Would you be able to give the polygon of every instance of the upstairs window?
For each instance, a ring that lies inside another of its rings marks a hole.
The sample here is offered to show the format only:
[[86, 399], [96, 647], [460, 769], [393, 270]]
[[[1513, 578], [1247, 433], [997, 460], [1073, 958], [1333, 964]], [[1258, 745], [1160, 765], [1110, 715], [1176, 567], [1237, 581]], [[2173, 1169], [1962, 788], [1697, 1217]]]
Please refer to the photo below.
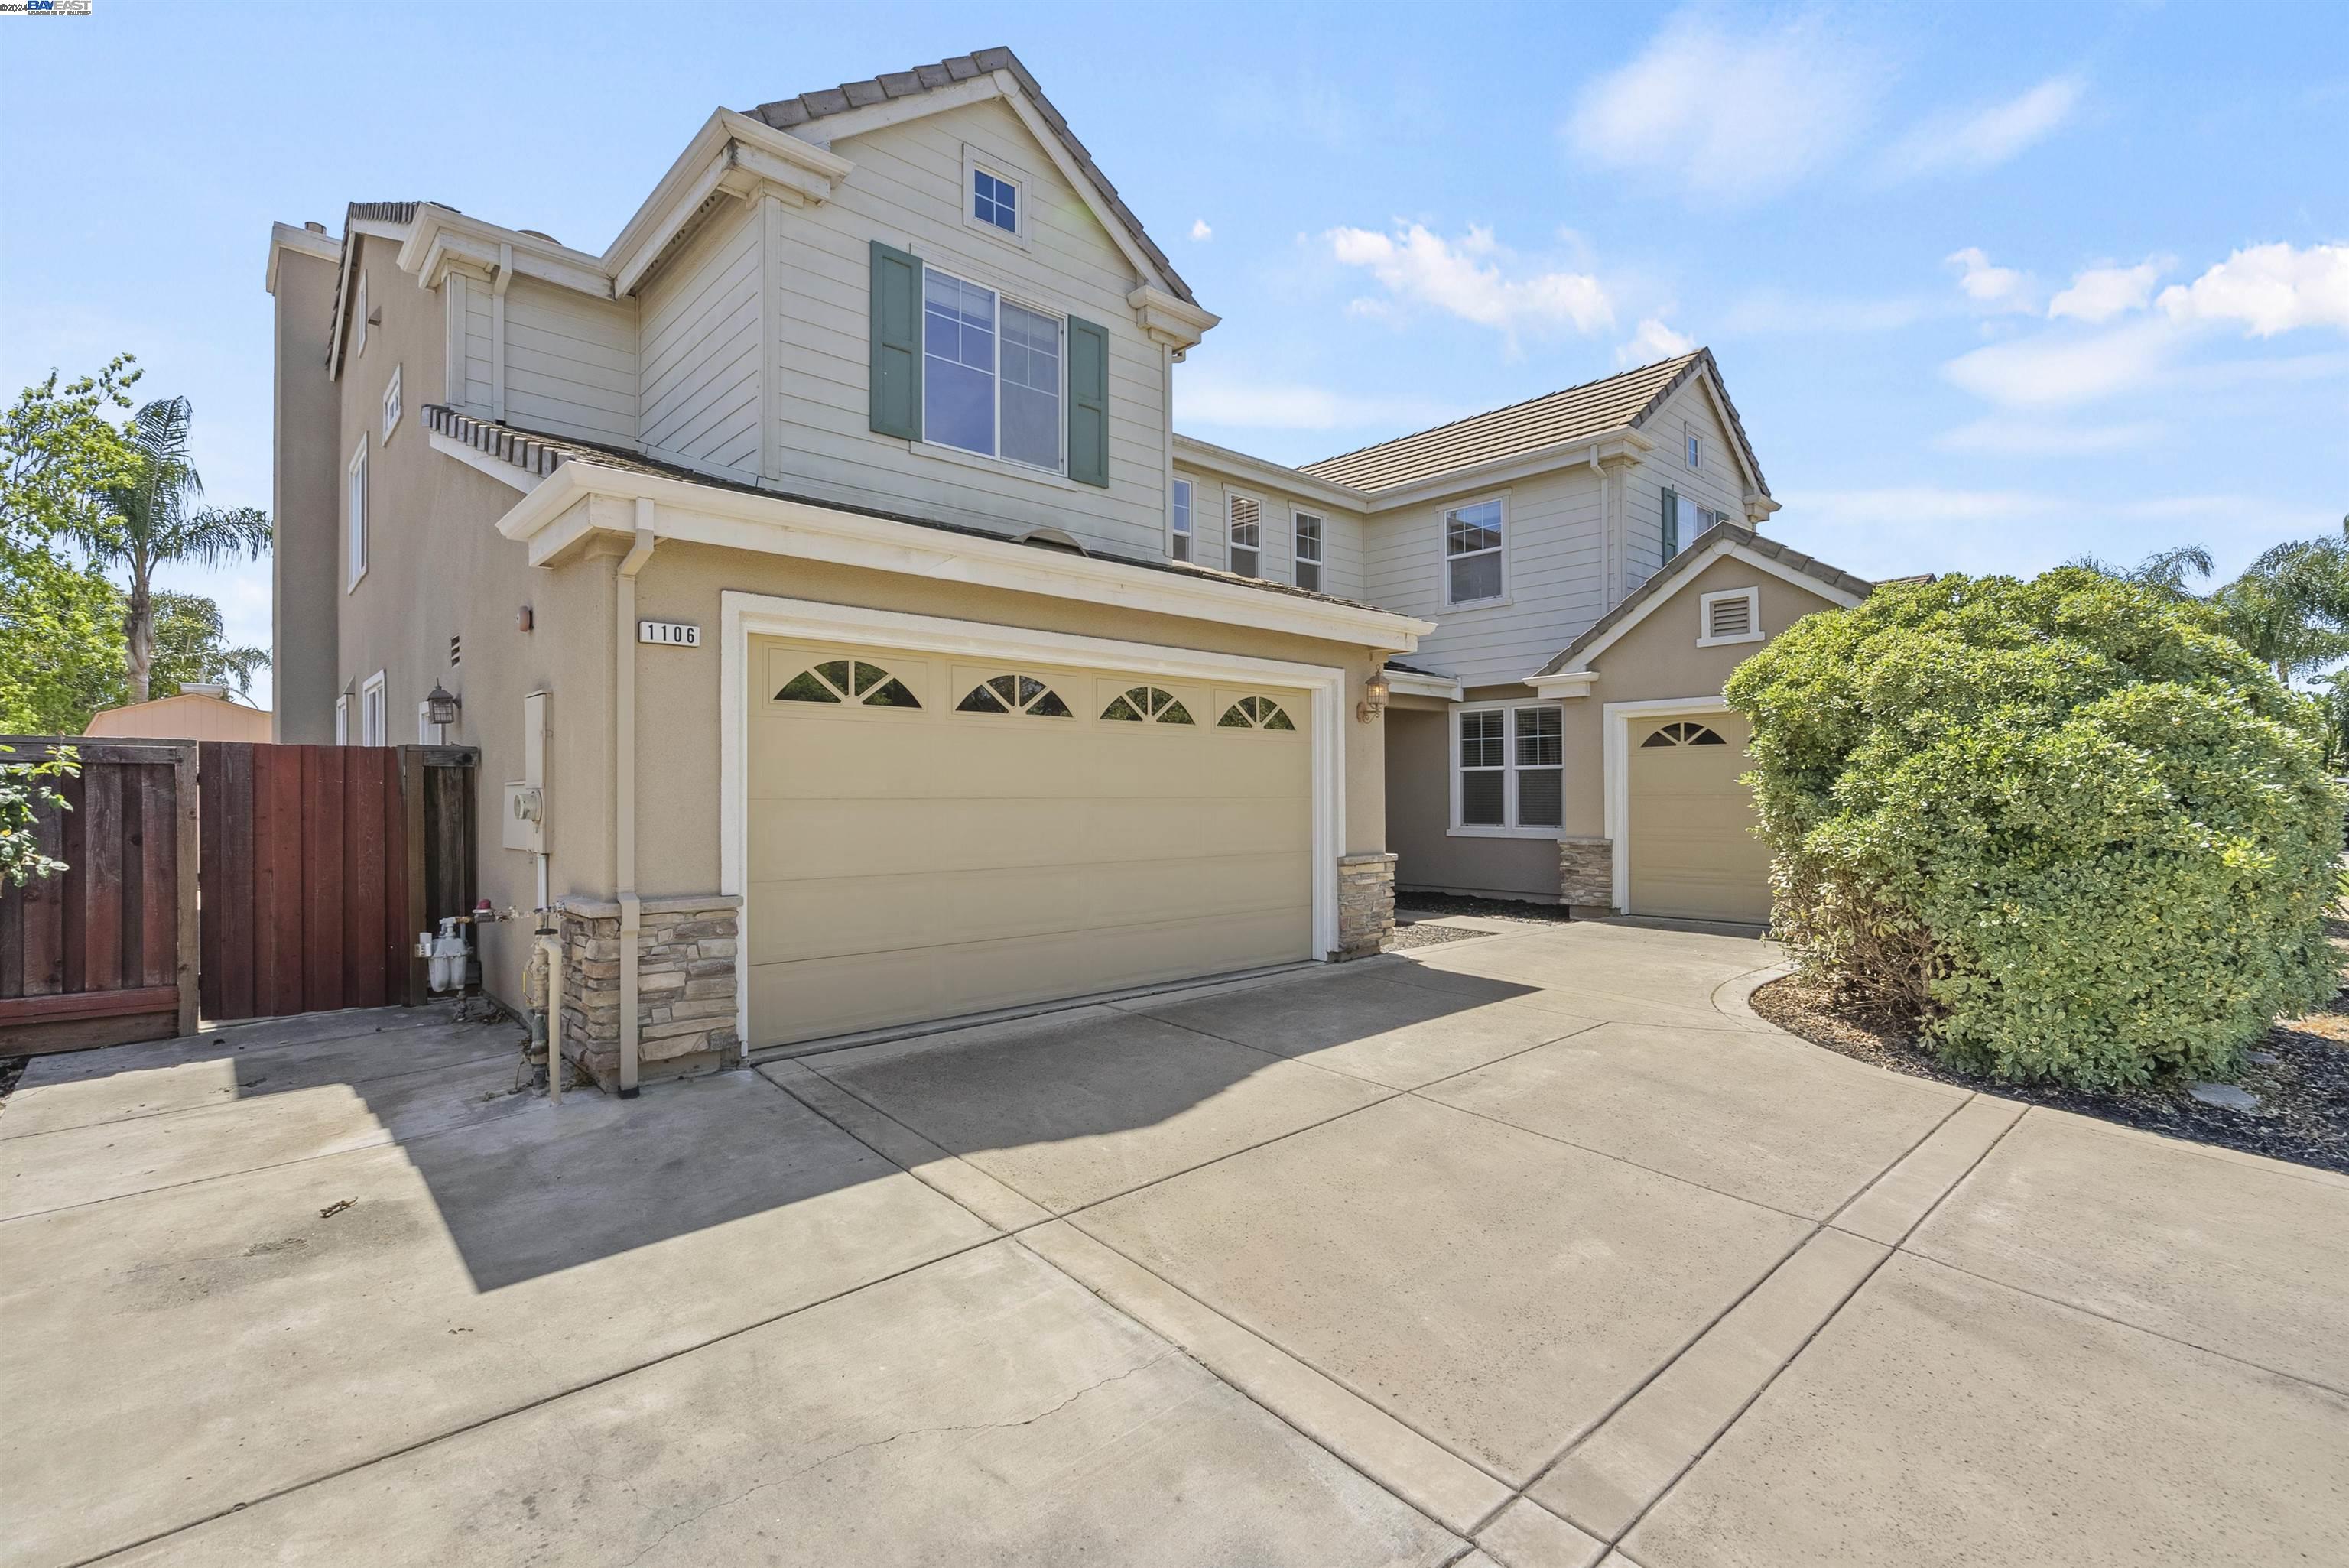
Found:
[[1061, 467], [1062, 322], [1000, 297], [997, 293], [932, 268], [923, 272], [924, 312], [923, 436], [931, 442], [1056, 471]]
[[1694, 540], [1717, 523], [1726, 520], [1726, 514], [1697, 504], [1669, 488], [1661, 491], [1661, 521], [1660, 559], [1668, 562], [1675, 557], [1685, 542]]
[[1261, 504], [1253, 498], [1233, 496], [1228, 499], [1228, 568], [1235, 574], [1251, 578], [1261, 577]]
[[1019, 233], [1019, 191], [1017, 184], [982, 168], [974, 170], [972, 176], [972, 215], [978, 221], [1014, 235]]
[[1322, 586], [1322, 567], [1323, 520], [1318, 516], [1299, 512], [1293, 517], [1295, 576], [1296, 586], [1319, 593]]
[[1192, 480], [1177, 479], [1174, 481], [1171, 514], [1171, 558], [1179, 562], [1190, 562], [1193, 558], [1194, 484]]
[[1692, 470], [1701, 469], [1703, 465], [1703, 440], [1702, 435], [1693, 425], [1684, 423], [1684, 455], [1685, 466]]
[[1470, 832], [1543, 834], [1562, 825], [1563, 711], [1556, 707], [1500, 707], [1460, 711], [1456, 717], [1454, 829]]
[[1496, 499], [1447, 511], [1444, 515], [1445, 603], [1455, 606], [1501, 599], [1506, 593], [1505, 511], [1502, 500]]
[[367, 571], [369, 537], [367, 464], [367, 446], [363, 436], [347, 469], [347, 479], [346, 522], [347, 530], [347, 589], [355, 587]]
[[382, 432], [384, 439], [388, 441], [403, 411], [401, 366], [396, 366], [386, 386], [382, 400]]

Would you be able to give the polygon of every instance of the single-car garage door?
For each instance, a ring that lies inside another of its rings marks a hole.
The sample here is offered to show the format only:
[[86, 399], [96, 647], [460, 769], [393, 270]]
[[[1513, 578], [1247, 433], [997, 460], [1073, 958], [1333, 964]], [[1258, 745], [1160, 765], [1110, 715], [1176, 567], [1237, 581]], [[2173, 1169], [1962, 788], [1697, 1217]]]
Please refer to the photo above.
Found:
[[1750, 830], [1755, 823], [1748, 789], [1737, 779], [1751, 767], [1744, 753], [1751, 730], [1744, 717], [1733, 712], [1635, 721], [1629, 727], [1629, 913], [1754, 923], [1766, 922], [1770, 913], [1769, 853]]
[[757, 638], [750, 642], [746, 841], [750, 1044], [754, 1047], [1309, 957], [1311, 939], [1312, 759], [1308, 692], [1172, 679], [1110, 669], [995, 663], [968, 656]]

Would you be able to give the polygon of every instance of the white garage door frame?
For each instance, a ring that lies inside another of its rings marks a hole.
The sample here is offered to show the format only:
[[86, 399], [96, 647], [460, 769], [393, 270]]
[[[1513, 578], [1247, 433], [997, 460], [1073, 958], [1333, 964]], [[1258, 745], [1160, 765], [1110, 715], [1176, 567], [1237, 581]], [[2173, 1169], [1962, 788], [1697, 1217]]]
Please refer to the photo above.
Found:
[[729, 590], [721, 593], [720, 789], [721, 892], [738, 896], [737, 1033], [750, 1041], [749, 998], [748, 796], [750, 641], [755, 635], [812, 639], [1019, 662], [1100, 666], [1178, 678], [1231, 680], [1304, 691], [1310, 697], [1312, 877], [1310, 892], [1312, 950], [1324, 963], [1339, 947], [1338, 863], [1345, 839], [1343, 758], [1346, 675], [1339, 668], [879, 610]]
[[1735, 711], [1719, 694], [1702, 697], [1666, 698], [1606, 703], [1602, 711], [1602, 744], [1605, 830], [1611, 845], [1611, 904], [1625, 914], [1639, 913], [1630, 903], [1629, 772], [1630, 730], [1632, 721], [1674, 717], [1716, 715]]

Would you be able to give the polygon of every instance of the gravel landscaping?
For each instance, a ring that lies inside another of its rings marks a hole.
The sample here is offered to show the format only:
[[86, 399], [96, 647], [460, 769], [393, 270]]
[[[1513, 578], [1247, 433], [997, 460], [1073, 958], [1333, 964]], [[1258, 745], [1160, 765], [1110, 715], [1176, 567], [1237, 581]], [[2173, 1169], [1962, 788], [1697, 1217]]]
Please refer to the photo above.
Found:
[[[2251, 1062], [2232, 1087], [2256, 1098], [2257, 1106], [2246, 1111], [2204, 1101], [2183, 1080], [2159, 1083], [2142, 1089], [2100, 1093], [2051, 1086], [2008, 1084], [1946, 1066], [1916, 1038], [1909, 1020], [1859, 1010], [1839, 1002], [1826, 988], [1793, 975], [1755, 990], [1750, 1003], [1759, 1016], [1815, 1045], [1892, 1070], [2176, 1137], [2349, 1173], [2349, 991], [2323, 1012], [2278, 1023], [2253, 1051]], [[2210, 1093], [2213, 1099], [2234, 1099], [2232, 1095]]]
[[1561, 904], [1544, 904], [1523, 901], [1430, 892], [1411, 892], [1398, 894], [1399, 920], [1405, 914], [1442, 917], [1464, 916], [1521, 922], [1531, 924], [1552, 925], [1569, 923], [1568, 908]]

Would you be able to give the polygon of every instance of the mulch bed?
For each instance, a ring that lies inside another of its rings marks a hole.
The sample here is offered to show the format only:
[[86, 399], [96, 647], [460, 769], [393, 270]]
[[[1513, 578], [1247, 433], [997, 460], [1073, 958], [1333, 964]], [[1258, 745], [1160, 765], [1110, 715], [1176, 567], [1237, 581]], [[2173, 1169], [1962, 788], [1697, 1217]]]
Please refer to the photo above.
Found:
[[1567, 906], [1521, 901], [1406, 891], [1396, 895], [1397, 909], [1413, 913], [1440, 916], [1471, 916], [1539, 924], [1566, 923], [1570, 919]]
[[2254, 1111], [2233, 1110], [2196, 1101], [2182, 1081], [2104, 1093], [2039, 1085], [2009, 1084], [1958, 1070], [1941, 1062], [1916, 1039], [1909, 1020], [1856, 1009], [1840, 1003], [1826, 988], [1793, 975], [1755, 990], [1750, 1003], [1760, 1016], [1814, 1044], [1880, 1068], [2179, 1138], [2349, 1174], [2349, 991], [2322, 1013], [2279, 1022], [2253, 1049], [2273, 1058], [2250, 1064], [2235, 1084], [2261, 1100]]

